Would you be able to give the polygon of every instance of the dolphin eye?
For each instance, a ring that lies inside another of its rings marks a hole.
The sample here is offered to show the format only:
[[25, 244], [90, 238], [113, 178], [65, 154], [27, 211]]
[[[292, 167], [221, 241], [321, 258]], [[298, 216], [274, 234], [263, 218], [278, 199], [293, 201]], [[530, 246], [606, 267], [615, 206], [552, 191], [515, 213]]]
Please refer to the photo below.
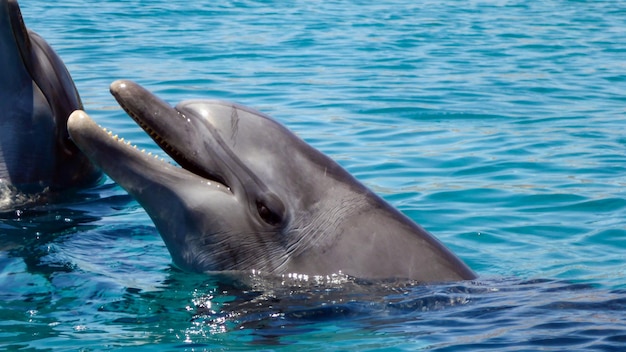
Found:
[[272, 211], [265, 203], [261, 201], [257, 201], [256, 204], [259, 215], [267, 224], [274, 226], [279, 225], [282, 221], [282, 216], [277, 213]]

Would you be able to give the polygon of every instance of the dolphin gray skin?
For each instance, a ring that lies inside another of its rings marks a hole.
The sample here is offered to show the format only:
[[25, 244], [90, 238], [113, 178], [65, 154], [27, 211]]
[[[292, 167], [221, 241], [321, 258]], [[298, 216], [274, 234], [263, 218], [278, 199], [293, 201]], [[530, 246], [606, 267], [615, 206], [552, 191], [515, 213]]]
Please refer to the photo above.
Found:
[[52, 190], [63, 189], [94, 182], [100, 177], [101, 173], [72, 142], [67, 131], [67, 119], [74, 110], [82, 108], [82, 104], [72, 79], [62, 61], [48, 44], [38, 35], [25, 27], [18, 3], [13, 0], [0, 0], [0, 182], [6, 186], [12, 186], [20, 192], [40, 192], [47, 188]]
[[364, 279], [408, 279], [426, 282], [474, 279], [475, 274], [435, 238], [360, 183], [335, 162], [303, 141], [272, 118], [244, 106], [222, 101], [191, 100], [180, 103], [174, 108], [135, 83], [118, 80], [111, 85], [112, 93], [124, 109], [181, 167], [175, 166], [139, 151], [128, 142], [124, 143], [100, 127], [81, 110], [70, 115], [68, 126], [71, 137], [89, 158], [137, 200], [154, 222], [172, 256], [174, 264], [184, 270], [198, 272], [257, 270], [263, 273], [321, 275], [340, 273]]

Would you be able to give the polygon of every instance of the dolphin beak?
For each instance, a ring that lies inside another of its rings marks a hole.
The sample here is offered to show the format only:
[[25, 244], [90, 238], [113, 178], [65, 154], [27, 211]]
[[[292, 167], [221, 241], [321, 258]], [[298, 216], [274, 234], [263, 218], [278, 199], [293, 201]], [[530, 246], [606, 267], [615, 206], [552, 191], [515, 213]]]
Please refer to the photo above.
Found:
[[[112, 83], [110, 87], [110, 92], [129, 116], [169, 155], [178, 162], [181, 162], [180, 157], [166, 141], [171, 140], [173, 131], [169, 122], [177, 118], [183, 119], [179, 112], [174, 108], [143, 87], [130, 81], [119, 80]], [[145, 117], [141, 117], [146, 114], [150, 114], [152, 123], [149, 125], [145, 123]], [[184, 165], [184, 161], [180, 164]]]
[[72, 112], [68, 120], [68, 131], [72, 139], [79, 147], [85, 155], [121, 185], [127, 187], [145, 184], [147, 178], [145, 174], [146, 170], [166, 172], [163, 170], [175, 168], [169, 164], [139, 150], [129, 142], [114, 135], [101, 127], [82, 110]]
[[138, 150], [135, 146], [101, 127], [82, 110], [72, 112], [68, 120], [68, 131], [73, 141], [91, 161], [101, 169], [142, 203], [146, 199], [150, 199], [154, 195], [144, 190], [152, 187], [165, 188], [173, 184], [183, 184], [187, 183], [200, 184], [206, 190], [216, 190], [222, 193], [230, 193], [229, 189], [214, 182], [208, 182], [202, 178], [182, 168], [173, 165], [154, 155]]
[[176, 109], [145, 88], [131, 81], [119, 80], [112, 83], [110, 87], [110, 92], [129, 116], [155, 141], [158, 146], [183, 168], [197, 175], [220, 183], [228, 187], [227, 183], [224, 178], [208, 171], [196, 162], [188, 157], [188, 153], [182, 152], [169, 143], [181, 139], [181, 131], [194, 128], [191, 120]]
[[[178, 115], [177, 111], [167, 103], [162, 100], [144, 88], [129, 81], [119, 80], [112, 83], [110, 87], [110, 92], [129, 116], [135, 120], [141, 127], [145, 127], [138, 115], [146, 111], [150, 111], [150, 114], [154, 116], [156, 120], [162, 119], [172, 115]], [[162, 131], [149, 131], [146, 131], [153, 137], [155, 132], [162, 136]]]

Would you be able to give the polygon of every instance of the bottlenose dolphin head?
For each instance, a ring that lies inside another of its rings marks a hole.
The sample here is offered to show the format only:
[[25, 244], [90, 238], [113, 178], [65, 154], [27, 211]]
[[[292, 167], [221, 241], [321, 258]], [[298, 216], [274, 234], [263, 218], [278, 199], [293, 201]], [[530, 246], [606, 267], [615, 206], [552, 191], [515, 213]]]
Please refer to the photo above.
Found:
[[431, 281], [474, 278], [474, 273], [434, 238], [366, 188], [335, 162], [309, 145], [272, 118], [247, 107], [223, 101], [189, 100], [172, 107], [137, 84], [127, 81], [116, 81], [111, 86], [111, 92], [124, 109], [180, 167], [146, 154], [102, 129], [81, 110], [70, 115], [68, 126], [71, 137], [89, 158], [136, 199], [152, 219], [169, 250], [175, 264], [185, 270], [198, 272], [255, 270], [273, 274], [298, 273], [313, 275], [327, 275], [340, 272], [363, 278], [403, 278]]
[[66, 188], [93, 181], [98, 178], [99, 172], [70, 140], [67, 130], [67, 119], [72, 111], [82, 108], [81, 100], [69, 73], [61, 60], [49, 45], [40, 36], [26, 28], [17, 1], [13, 0], [0, 0], [0, 66], [2, 70], [0, 74], [0, 180], [24, 191], [40, 191], [44, 188]]
[[295, 170], [305, 165], [319, 167], [327, 179], [353, 179], [327, 157], [313, 149], [270, 117], [246, 107], [228, 102], [200, 100], [184, 101], [173, 108], [140, 86], [128, 81], [116, 81], [111, 86], [111, 91], [122, 107], [181, 167], [177, 167], [141, 152], [127, 144], [120, 143], [111, 138], [82, 112], [77, 112], [70, 118], [69, 129], [72, 137], [85, 153], [143, 206], [154, 222], [168, 247], [176, 265], [186, 270], [197, 271], [213, 271], [255, 269], [275, 271], [286, 263], [290, 255], [305, 243], [296, 232], [306, 231], [306, 217], [313, 214], [326, 193], [331, 191], [326, 183], [311, 177], [301, 177]]

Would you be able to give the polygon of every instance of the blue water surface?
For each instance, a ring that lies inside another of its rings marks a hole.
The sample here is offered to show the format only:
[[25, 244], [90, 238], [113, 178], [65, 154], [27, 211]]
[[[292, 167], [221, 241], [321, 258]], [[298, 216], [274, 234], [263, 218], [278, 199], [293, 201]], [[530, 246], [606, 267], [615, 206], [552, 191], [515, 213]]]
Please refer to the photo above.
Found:
[[98, 122], [146, 150], [164, 155], [108, 95], [108, 84], [117, 79], [133, 79], [171, 103], [190, 98], [226, 99], [251, 106], [277, 118], [309, 143], [337, 160], [359, 179], [441, 240], [481, 276], [476, 281], [435, 285], [353, 282], [262, 284], [250, 289], [209, 276], [184, 273], [171, 266], [170, 256], [145, 211], [110, 180], [61, 203], [26, 208], [2, 215], [0, 226], [0, 346], [10, 350], [421, 350], [454, 351], [623, 350], [626, 343], [626, 2], [552, 0], [540, 1], [293, 1], [69, 0], [61, 1], [23, 0], [20, 5], [27, 25], [47, 39], [63, 59], [74, 78], [86, 109]]

